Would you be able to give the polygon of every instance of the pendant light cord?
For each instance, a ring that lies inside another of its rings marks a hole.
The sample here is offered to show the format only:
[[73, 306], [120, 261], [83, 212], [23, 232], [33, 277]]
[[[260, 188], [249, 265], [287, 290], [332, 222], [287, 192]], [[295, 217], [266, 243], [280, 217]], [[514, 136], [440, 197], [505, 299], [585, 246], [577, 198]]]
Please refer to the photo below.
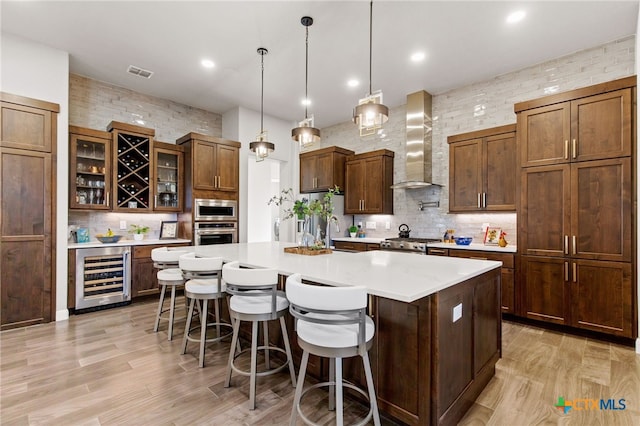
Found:
[[264, 56], [265, 52], [261, 52], [261, 134], [265, 133], [264, 132], [263, 125], [263, 119], [264, 87]]
[[369, 59], [369, 72], [370, 76], [369, 87], [369, 95], [373, 94], [372, 93], [372, 17], [373, 1], [371, 0], [370, 3], [370, 29], [369, 40], [370, 44], [369, 53], [370, 58]]
[[305, 46], [306, 51], [305, 58], [305, 120], [309, 119], [308, 118], [308, 106], [309, 102], [308, 97], [308, 46], [309, 30], [308, 26], [305, 27], [306, 31], [306, 35]]

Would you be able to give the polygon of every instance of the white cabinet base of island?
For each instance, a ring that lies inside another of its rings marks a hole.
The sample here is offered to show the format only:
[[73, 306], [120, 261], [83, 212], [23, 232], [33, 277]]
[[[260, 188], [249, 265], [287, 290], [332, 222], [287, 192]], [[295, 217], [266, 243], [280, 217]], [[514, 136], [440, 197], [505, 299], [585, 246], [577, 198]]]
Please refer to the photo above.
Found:
[[[305, 282], [337, 286], [364, 285], [369, 293], [369, 313], [376, 324], [376, 334], [369, 354], [380, 413], [410, 425], [456, 425], [494, 375], [495, 365], [501, 354], [501, 263], [493, 261], [375, 251], [354, 253], [336, 252], [329, 255], [307, 256], [284, 253], [284, 249], [292, 243], [242, 243], [196, 247], [196, 255], [221, 256], [227, 261], [239, 260], [242, 266], [275, 268], [282, 277], [280, 281], [284, 286], [284, 277], [299, 272]], [[358, 358], [344, 359], [343, 377], [360, 387], [366, 388], [362, 363]], [[322, 380], [328, 377], [328, 364], [325, 359], [310, 357], [308, 373]], [[296, 342], [292, 316], [287, 315], [287, 320], [294, 362], [299, 363], [302, 352]], [[278, 328], [269, 328], [269, 339], [275, 343], [282, 339]]]

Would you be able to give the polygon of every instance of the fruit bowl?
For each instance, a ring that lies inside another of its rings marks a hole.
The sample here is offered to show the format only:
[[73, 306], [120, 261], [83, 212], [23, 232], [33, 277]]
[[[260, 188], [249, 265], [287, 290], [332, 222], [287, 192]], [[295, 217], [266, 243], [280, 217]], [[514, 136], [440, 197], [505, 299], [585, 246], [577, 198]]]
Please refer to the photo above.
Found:
[[472, 237], [455, 237], [455, 241], [456, 245], [470, 245], [473, 239]]
[[96, 237], [100, 242], [105, 243], [116, 243], [124, 236], [120, 235], [115, 235], [111, 236], [96, 236]]

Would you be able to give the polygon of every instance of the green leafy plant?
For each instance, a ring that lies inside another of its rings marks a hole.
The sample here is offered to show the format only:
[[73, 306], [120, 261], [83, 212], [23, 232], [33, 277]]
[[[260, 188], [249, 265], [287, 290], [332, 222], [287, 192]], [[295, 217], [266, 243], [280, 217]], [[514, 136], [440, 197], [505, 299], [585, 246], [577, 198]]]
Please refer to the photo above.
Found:
[[129, 232], [133, 234], [145, 234], [150, 231], [150, 227], [148, 226], [131, 224]]
[[357, 233], [358, 229], [355, 225], [353, 225], [349, 227], [349, 233]]
[[294, 199], [292, 188], [283, 189], [279, 195], [274, 196], [268, 201], [268, 205], [274, 204], [281, 207], [287, 203], [292, 203], [291, 207], [284, 210], [285, 215], [282, 219], [287, 219], [295, 217], [300, 220], [304, 220], [313, 215], [318, 215], [328, 220], [333, 214], [334, 209], [333, 200], [334, 195], [339, 192], [339, 187], [336, 186], [325, 193], [322, 200], [315, 200], [311, 202], [306, 198]]

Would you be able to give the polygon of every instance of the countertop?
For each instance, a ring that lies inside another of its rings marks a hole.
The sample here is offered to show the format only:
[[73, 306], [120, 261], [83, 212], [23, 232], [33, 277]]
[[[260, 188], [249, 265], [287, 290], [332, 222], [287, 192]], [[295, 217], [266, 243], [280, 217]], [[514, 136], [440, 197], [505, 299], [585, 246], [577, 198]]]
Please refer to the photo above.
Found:
[[385, 238], [381, 238], [379, 237], [375, 238], [366, 237], [362, 238], [340, 237], [336, 238], [332, 238], [332, 241], [350, 242], [357, 243], [370, 243], [377, 244], [385, 240]]
[[438, 248], [460, 250], [471, 250], [486, 251], [508, 253], [517, 253], [517, 246], [513, 245], [508, 245], [504, 248], [502, 247], [491, 245], [486, 245], [479, 243], [473, 243], [473, 242], [469, 245], [458, 245], [454, 243], [430, 243], [426, 245], [430, 248]]
[[303, 279], [334, 286], [344, 286], [361, 285], [367, 288], [369, 294], [388, 298], [404, 302], [412, 302], [501, 266], [501, 262], [450, 257], [434, 256], [386, 251], [371, 251], [352, 253], [335, 251], [331, 254], [311, 256], [285, 253], [283, 248], [296, 246], [292, 243], [276, 242], [263, 242], [199, 246], [195, 247], [196, 255], [221, 257], [226, 261], [238, 260], [242, 265], [255, 268], [272, 268], [284, 275], [301, 273]]
[[144, 239], [140, 241], [126, 239], [122, 238], [118, 243], [102, 243], [96, 240], [85, 243], [68, 243], [68, 249], [94, 248], [101, 247], [135, 246], [140, 245], [167, 245], [183, 243], [191, 243], [191, 241], [186, 239]]

